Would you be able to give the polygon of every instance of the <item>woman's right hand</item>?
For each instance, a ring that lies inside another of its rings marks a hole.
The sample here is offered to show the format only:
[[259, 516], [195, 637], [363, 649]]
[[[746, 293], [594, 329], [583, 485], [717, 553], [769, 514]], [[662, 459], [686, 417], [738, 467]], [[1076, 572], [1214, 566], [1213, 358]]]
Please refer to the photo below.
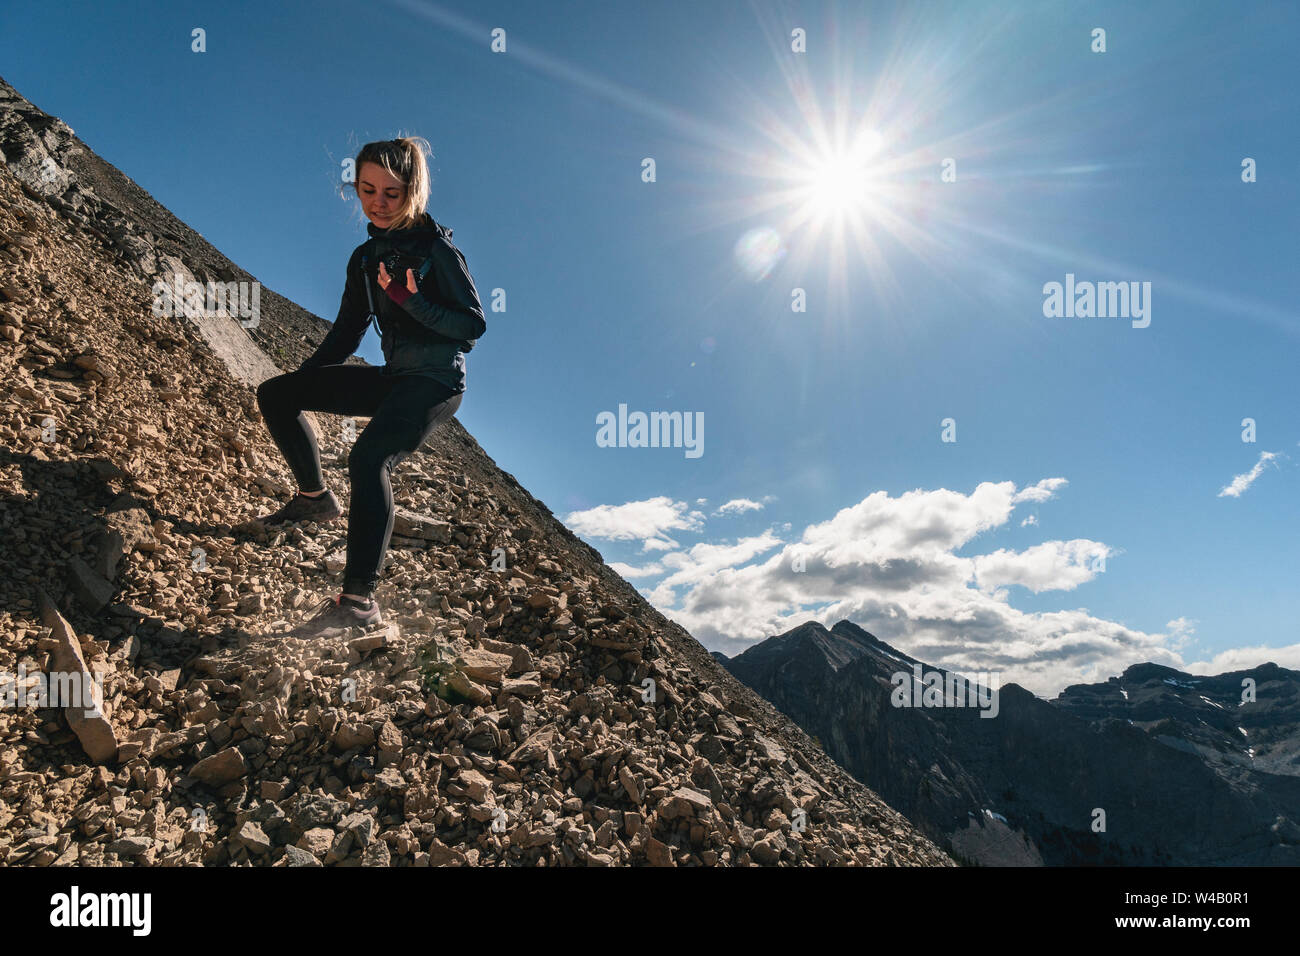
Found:
[[[382, 290], [387, 291], [392, 278], [387, 272], [385, 264], [380, 260], [379, 267], [379, 282]], [[408, 268], [406, 287], [407, 291], [412, 294], [418, 291], [418, 288], [413, 270]]]

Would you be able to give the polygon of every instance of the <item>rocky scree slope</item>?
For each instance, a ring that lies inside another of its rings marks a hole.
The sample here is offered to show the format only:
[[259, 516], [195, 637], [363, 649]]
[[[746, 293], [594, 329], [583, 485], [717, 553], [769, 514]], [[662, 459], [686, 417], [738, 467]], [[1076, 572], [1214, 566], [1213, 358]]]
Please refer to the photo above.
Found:
[[[86, 146], [63, 121], [40, 110], [0, 77], [0, 160], [30, 193], [75, 226], [101, 241], [125, 270], [150, 285], [159, 277], [170, 281], [173, 274], [199, 282], [253, 282], [255, 277], [238, 267], [123, 173]], [[229, 342], [230, 350], [223, 357], [237, 378], [255, 385], [271, 371], [267, 355], [285, 369], [297, 368], [323, 338], [329, 324], [269, 288], [261, 287], [260, 324], [241, 330], [245, 354], [236, 351], [241, 343]], [[353, 356], [347, 361], [360, 364], [364, 360]]]
[[[71, 173], [56, 205], [28, 174], [42, 165], [31, 153], [67, 154], [71, 132], [52, 118], [28, 125], [0, 113], [6, 163], [0, 173], [0, 536], [0, 672], [82, 666], [103, 677], [103, 717], [70, 723], [59, 708], [0, 709], [0, 862], [25, 865], [798, 865], [952, 864], [950, 859], [829, 758], [794, 724], [726, 673], [692, 637], [658, 613], [482, 451], [457, 420], [449, 423], [394, 476], [398, 520], [378, 599], [400, 630], [343, 641], [290, 641], [279, 635], [340, 585], [345, 522], [265, 533], [244, 523], [290, 494], [292, 481], [257, 414], [254, 390], [187, 320], [152, 316], [149, 282], [135, 270], [143, 250], [67, 213], [92, 207], [87, 186]], [[347, 506], [346, 443], [339, 420], [322, 415], [321, 445], [327, 481]], [[430, 647], [456, 661], [441, 695], [430, 691]], [[214, 255], [188, 233], [173, 249], [184, 263]]]

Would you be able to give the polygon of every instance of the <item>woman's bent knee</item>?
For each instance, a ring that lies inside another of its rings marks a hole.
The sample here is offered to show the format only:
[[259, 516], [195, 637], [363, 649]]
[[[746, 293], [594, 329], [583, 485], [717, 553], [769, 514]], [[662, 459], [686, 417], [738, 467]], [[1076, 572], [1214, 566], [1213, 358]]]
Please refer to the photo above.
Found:
[[269, 401], [274, 401], [277, 396], [281, 394], [284, 384], [289, 378], [291, 373], [286, 373], [266, 379], [257, 386], [256, 393], [259, 404], [263, 404]]
[[353, 480], [377, 476], [386, 468], [391, 472], [391, 456], [374, 449], [369, 449], [355, 444], [348, 455], [348, 467], [349, 473]]

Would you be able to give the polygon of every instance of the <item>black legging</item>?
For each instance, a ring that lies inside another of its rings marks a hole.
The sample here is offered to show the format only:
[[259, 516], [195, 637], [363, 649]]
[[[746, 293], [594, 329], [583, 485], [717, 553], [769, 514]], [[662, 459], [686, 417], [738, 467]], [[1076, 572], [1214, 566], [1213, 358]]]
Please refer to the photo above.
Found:
[[394, 512], [390, 479], [393, 468], [420, 447], [437, 426], [451, 417], [460, 406], [463, 395], [428, 377], [412, 375], [387, 376], [377, 366], [329, 365], [287, 373], [265, 380], [257, 389], [258, 402], [266, 425], [303, 491], [325, 488], [315, 436], [302, 411], [309, 410], [348, 416], [369, 416], [371, 420], [354, 442], [348, 460], [351, 489], [343, 593], [368, 596], [374, 591], [391, 536]]

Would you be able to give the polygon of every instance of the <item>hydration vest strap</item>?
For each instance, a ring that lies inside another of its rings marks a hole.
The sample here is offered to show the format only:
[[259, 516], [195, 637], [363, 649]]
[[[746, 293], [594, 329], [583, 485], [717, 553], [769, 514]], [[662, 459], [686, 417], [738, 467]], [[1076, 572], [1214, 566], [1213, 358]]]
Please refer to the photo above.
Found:
[[365, 287], [370, 312], [368, 316], [368, 326], [373, 323], [378, 330], [377, 316], [367, 271], [368, 260], [368, 256], [363, 256], [362, 263], [362, 273], [363, 283]]
[[369, 281], [367, 268], [368, 262], [368, 257], [363, 256], [362, 265], [363, 281], [371, 314], [374, 315], [376, 311]]

